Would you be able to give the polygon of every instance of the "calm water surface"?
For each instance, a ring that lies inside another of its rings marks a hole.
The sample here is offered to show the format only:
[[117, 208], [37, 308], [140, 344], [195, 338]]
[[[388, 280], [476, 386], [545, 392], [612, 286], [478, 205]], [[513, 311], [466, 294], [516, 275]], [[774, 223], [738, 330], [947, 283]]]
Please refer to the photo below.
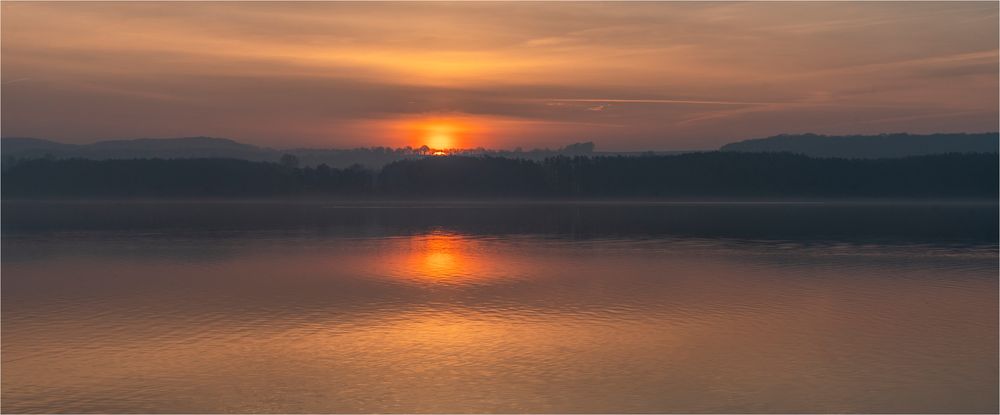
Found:
[[998, 282], [997, 208], [996, 204], [534, 204], [112, 203], [21, 203], [3, 203], [2, 272], [2, 411], [7, 412], [942, 412], [998, 412]]

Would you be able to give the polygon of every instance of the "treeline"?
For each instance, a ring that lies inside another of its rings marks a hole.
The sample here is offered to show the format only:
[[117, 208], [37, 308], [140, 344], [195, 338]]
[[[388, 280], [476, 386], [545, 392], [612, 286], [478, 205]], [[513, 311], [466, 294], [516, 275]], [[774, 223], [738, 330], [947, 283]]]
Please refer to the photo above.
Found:
[[996, 154], [950, 154], [888, 159], [830, 159], [778, 153], [705, 152], [666, 156], [615, 157], [552, 157], [540, 161], [495, 157], [434, 156], [396, 161], [377, 171], [355, 166], [343, 169], [325, 166], [299, 168], [293, 159], [280, 163], [258, 162], [231, 159], [25, 160], [3, 166], [1, 195], [9, 198], [92, 197], [261, 197], [286, 196], [381, 197], [425, 198], [429, 197], [635, 198], [708, 197], [998, 197], [998, 158]]
[[[328, 167], [346, 168], [356, 164], [376, 169], [395, 161], [432, 155], [436, 150], [425, 145], [416, 149], [411, 146], [396, 148], [378, 146], [347, 149], [295, 148], [291, 149], [276, 149], [254, 146], [223, 138], [195, 137], [147, 139], [110, 140], [87, 144], [71, 144], [42, 139], [19, 137], [0, 138], [1, 164], [9, 164], [20, 159], [90, 159], [95, 160], [160, 158], [164, 159], [227, 158], [254, 161], [278, 161], [282, 156], [289, 155], [296, 157], [301, 165], [315, 167], [325, 163]], [[465, 156], [489, 156], [527, 159], [540, 161], [546, 158], [562, 155], [569, 156], [592, 155], [595, 145], [591, 142], [571, 144], [558, 149], [506, 150], [494, 150], [482, 148], [448, 150], [449, 154]]]
[[358, 195], [370, 193], [373, 173], [358, 166], [345, 169], [336, 169], [325, 166], [300, 168], [287, 164], [229, 159], [157, 159], [101, 160], [75, 159], [58, 160], [42, 159], [20, 161], [11, 165], [6, 165], [0, 179], [0, 194], [6, 197], [251, 197], [309, 194]]

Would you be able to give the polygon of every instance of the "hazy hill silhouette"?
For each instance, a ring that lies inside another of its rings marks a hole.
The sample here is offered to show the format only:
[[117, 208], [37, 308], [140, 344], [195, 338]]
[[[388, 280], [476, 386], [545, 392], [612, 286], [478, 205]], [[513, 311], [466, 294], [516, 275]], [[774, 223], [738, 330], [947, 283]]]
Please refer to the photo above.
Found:
[[0, 148], [5, 158], [82, 158], [99, 160], [108, 159], [159, 158], [209, 158], [218, 157], [265, 161], [270, 160], [275, 156], [274, 150], [262, 148], [222, 138], [202, 137], [192, 137], [161, 139], [144, 138], [136, 139], [100, 141], [92, 144], [68, 144], [36, 138], [18, 138], [0, 139]]
[[0, 149], [3, 153], [7, 153], [8, 157], [25, 158], [40, 158], [47, 155], [68, 154], [74, 150], [79, 146], [71, 144], [66, 144], [43, 139], [24, 137], [5, 137], [0, 142]]
[[900, 134], [829, 136], [812, 134], [792, 135], [782, 135], [764, 138], [746, 140], [721, 146], [720, 151], [749, 152], [786, 152], [817, 157], [862, 158], [883, 158], [952, 153], [997, 153], [1000, 149], [1000, 132], [970, 134], [964, 133], [920, 135]]

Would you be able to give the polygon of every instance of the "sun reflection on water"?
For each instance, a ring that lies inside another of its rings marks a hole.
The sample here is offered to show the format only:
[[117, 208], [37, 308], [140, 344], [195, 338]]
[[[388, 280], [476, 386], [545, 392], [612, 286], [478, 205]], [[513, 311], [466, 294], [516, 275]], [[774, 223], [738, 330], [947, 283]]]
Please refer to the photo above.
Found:
[[408, 243], [394, 262], [396, 270], [393, 274], [409, 280], [424, 283], [459, 285], [473, 283], [501, 276], [500, 268], [496, 262], [495, 256], [483, 255], [483, 241], [457, 234], [437, 231], [428, 234], [408, 238]]

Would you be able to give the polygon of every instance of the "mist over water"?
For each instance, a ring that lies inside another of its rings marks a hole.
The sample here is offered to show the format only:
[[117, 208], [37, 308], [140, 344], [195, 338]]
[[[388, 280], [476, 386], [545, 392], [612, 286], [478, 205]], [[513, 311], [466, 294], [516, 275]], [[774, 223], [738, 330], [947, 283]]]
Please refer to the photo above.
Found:
[[789, 204], [651, 203], [518, 204], [464, 203], [23, 203], [3, 203], [2, 406], [4, 412], [979, 412], [998, 411], [998, 280], [997, 204], [990, 203], [793, 203]]

